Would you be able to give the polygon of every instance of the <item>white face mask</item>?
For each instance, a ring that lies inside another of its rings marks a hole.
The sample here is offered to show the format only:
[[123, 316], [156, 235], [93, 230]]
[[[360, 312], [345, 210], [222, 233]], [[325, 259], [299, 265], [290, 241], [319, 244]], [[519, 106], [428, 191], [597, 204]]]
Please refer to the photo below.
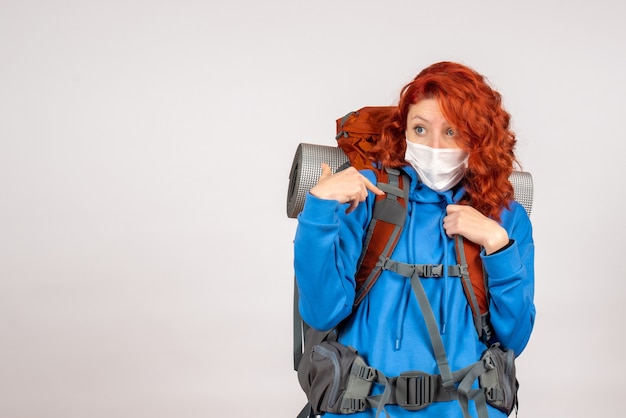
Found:
[[447, 191], [456, 185], [463, 177], [467, 166], [468, 154], [461, 149], [455, 148], [435, 148], [411, 142], [407, 140], [407, 147], [405, 157], [406, 161], [410, 163], [419, 175], [421, 181], [427, 186], [433, 190], [440, 192]]

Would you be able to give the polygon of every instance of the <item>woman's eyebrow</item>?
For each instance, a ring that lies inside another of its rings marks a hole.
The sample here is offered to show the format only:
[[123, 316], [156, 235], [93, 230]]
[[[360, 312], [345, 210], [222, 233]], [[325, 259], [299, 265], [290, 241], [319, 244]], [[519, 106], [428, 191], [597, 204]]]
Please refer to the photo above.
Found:
[[425, 118], [420, 115], [416, 115], [410, 118], [411, 122], [412, 121], [415, 119], [419, 119], [425, 122], [430, 123], [430, 121], [429, 121]]

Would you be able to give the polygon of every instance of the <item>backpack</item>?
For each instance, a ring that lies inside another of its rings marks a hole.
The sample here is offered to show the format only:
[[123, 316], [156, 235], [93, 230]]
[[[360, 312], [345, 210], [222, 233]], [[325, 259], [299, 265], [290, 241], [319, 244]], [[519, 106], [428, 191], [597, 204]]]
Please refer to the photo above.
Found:
[[[379, 140], [382, 128], [392, 115], [396, 107], [365, 107], [347, 114], [336, 121], [337, 147], [330, 147], [301, 143], [298, 147], [291, 169], [287, 204], [287, 215], [294, 219], [301, 210], [308, 190], [315, 185], [321, 174], [321, 162], [328, 164], [337, 172], [351, 165], [358, 169], [373, 169], [377, 178], [377, 187], [385, 191], [385, 195], [376, 197], [372, 219], [368, 227], [362, 254], [359, 259], [356, 277], [357, 289], [354, 308], [363, 300], [382, 272], [381, 260], [388, 260], [401, 234], [406, 214], [409, 180], [400, 170], [375, 168], [367, 156], [374, 144]], [[490, 346], [495, 342], [489, 319], [489, 294], [480, 254], [480, 246], [457, 235], [455, 242], [457, 258], [457, 271], [449, 271], [449, 275], [461, 277], [465, 294], [472, 312], [476, 330], [480, 339]], [[300, 375], [303, 371], [298, 369], [307, 343], [306, 338], [308, 328], [299, 315], [297, 283], [294, 283], [294, 368]], [[510, 178], [515, 188], [515, 199], [523, 205], [529, 215], [532, 205], [532, 179], [529, 173], [514, 171]], [[420, 277], [441, 277], [444, 273], [424, 264], [420, 273]], [[308, 404], [299, 416], [305, 416]], [[518, 401], [514, 398], [515, 407]]]

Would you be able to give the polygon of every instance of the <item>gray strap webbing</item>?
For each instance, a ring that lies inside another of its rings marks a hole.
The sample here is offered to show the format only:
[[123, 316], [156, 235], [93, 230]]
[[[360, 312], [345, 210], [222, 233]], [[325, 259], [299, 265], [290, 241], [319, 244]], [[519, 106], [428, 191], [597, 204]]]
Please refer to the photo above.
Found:
[[458, 391], [459, 402], [463, 410], [464, 411], [468, 410], [468, 400], [473, 399], [474, 400], [479, 417], [488, 416], [486, 402], [486, 398], [482, 390], [475, 390], [471, 389], [473, 382], [482, 374], [487, 370], [483, 360], [481, 360], [473, 365], [459, 384], [457, 389]]
[[301, 411], [296, 418], [314, 418], [313, 414], [312, 413], [312, 407], [307, 403]]
[[[426, 278], [439, 278], [444, 277], [443, 271], [446, 266], [439, 264], [407, 264], [398, 262], [384, 256], [381, 256], [377, 265], [383, 270], [389, 270], [405, 277], [410, 277], [416, 273], [421, 277]], [[457, 265], [447, 265], [447, 277], [462, 277], [461, 266]]]
[[[349, 413], [361, 412], [368, 408], [377, 408], [376, 418], [384, 411], [387, 418], [391, 417], [384, 407], [391, 402], [393, 395], [393, 386], [386, 376], [381, 372], [363, 363], [358, 365], [355, 361], [351, 369], [347, 387], [343, 396], [341, 409], [345, 410]], [[384, 391], [381, 395], [367, 396], [372, 386], [372, 381], [384, 386]]]
[[454, 390], [454, 381], [445, 350], [432, 309], [418, 274], [415, 271], [410, 277], [410, 282], [414, 293], [416, 297], [428, 330], [435, 356], [442, 379], [443, 387], [448, 391]]
[[484, 393], [470, 390], [472, 384], [482, 372], [478, 372], [482, 365], [482, 361], [456, 372], [453, 376], [446, 354], [433, 311], [423, 286], [420, 278], [418, 265], [411, 265], [391, 260], [381, 260], [381, 268], [399, 272], [407, 273], [402, 275], [410, 279], [411, 286], [420, 308], [427, 327], [433, 350], [441, 376], [444, 389], [449, 392], [453, 392], [455, 389], [454, 385], [462, 375], [463, 393], [459, 390], [459, 400], [464, 418], [470, 418], [468, 403], [470, 397], [475, 400], [479, 418], [488, 418]]
[[298, 370], [298, 365], [302, 357], [303, 347], [303, 327], [302, 320], [299, 313], [299, 299], [298, 294], [297, 283], [294, 283], [293, 311], [294, 318], [293, 319], [293, 352], [294, 370]]
[[[451, 390], [446, 390], [443, 385], [442, 375], [429, 375], [425, 373], [413, 372], [404, 373], [397, 377], [389, 378], [377, 369], [366, 365], [362, 360], [359, 365], [355, 362], [352, 367], [345, 394], [342, 398], [342, 407], [343, 413], [354, 413], [363, 411], [369, 408], [377, 408], [376, 418], [384, 411], [387, 417], [390, 417], [385, 408], [386, 405], [402, 405], [397, 397], [399, 393], [405, 393], [407, 397], [405, 401], [411, 399], [411, 392], [415, 398], [410, 403], [419, 402], [426, 402], [425, 408], [433, 402], [445, 402], [458, 399], [465, 418], [470, 418], [468, 400], [474, 400], [480, 418], [488, 418], [486, 399], [483, 389], [472, 389], [473, 382], [488, 368], [482, 359], [477, 362], [451, 373], [451, 380], [455, 383], [459, 383], [458, 387]], [[401, 384], [401, 378], [416, 377], [420, 378], [429, 377], [427, 387], [418, 389], [414, 386], [410, 389], [411, 385], [408, 381]], [[373, 382], [384, 386], [384, 393], [376, 395], [367, 396]], [[297, 418], [307, 418], [309, 415], [302, 415]]]
[[299, 297], [297, 283], [294, 275], [294, 296], [293, 300], [294, 304], [293, 309], [293, 342], [294, 370], [296, 371], [303, 355], [303, 342], [304, 336], [308, 327], [302, 320], [299, 309]]
[[373, 397], [369, 399], [370, 404], [377, 409], [376, 413], [375, 418], [379, 418], [380, 412], [384, 411], [387, 418], [391, 417], [385, 408], [385, 405], [389, 404], [391, 399], [392, 393], [392, 386], [384, 375], [380, 374], [379, 379], [379, 383], [384, 384], [384, 390], [383, 394], [378, 397]]
[[[396, 180], [393, 184], [390, 180], [390, 183], [383, 183], [377, 184], [377, 187], [385, 192], [394, 196], [403, 196], [403, 190], [396, 186], [398, 183]], [[390, 178], [391, 178], [392, 174], [390, 169], [388, 169], [388, 173], [390, 174]], [[392, 177], [396, 178], [398, 177], [394, 172]]]

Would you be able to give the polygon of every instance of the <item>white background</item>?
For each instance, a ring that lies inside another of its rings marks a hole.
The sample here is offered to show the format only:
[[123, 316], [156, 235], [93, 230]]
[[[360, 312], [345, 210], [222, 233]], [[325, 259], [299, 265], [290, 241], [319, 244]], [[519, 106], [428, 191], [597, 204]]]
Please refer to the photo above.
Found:
[[99, 418], [294, 417], [305, 402], [291, 364], [292, 242], [296, 221], [285, 216], [288, 175], [299, 142], [334, 145], [335, 119], [365, 105], [394, 105], [400, 88], [424, 67], [440, 60], [460, 61], [482, 72], [502, 94], [518, 137], [518, 156], [535, 181], [534, 222], [536, 246], [536, 327], [529, 345], [519, 358], [520, 418], [618, 416], [623, 409], [625, 280], [622, 187], [626, 82], [626, 32], [624, 4], [618, 0], [574, 1], [342, 1], [236, 0], [226, 1], [158, 0], [67, 1], [0, 0], [0, 418]]

